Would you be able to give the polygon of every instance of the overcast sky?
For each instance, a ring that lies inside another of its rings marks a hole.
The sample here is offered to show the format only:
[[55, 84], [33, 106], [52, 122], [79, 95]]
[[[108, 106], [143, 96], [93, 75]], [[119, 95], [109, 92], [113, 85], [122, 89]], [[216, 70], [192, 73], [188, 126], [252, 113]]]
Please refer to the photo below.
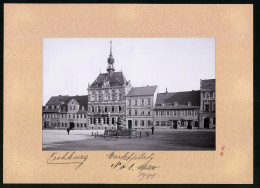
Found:
[[[165, 92], [166, 87], [171, 92], [195, 90], [200, 90], [200, 79], [210, 79], [215, 78], [215, 38], [112, 38], [113, 49], [112, 50], [115, 61], [114, 65], [117, 72], [122, 70], [127, 80], [131, 80], [131, 82], [134, 87], [150, 85], [158, 85], [160, 92]], [[87, 91], [88, 83], [92, 83], [96, 78], [100, 72], [105, 73], [110, 49], [110, 38], [43, 38], [43, 104], [44, 106], [51, 96], [64, 95], [88, 95]]]

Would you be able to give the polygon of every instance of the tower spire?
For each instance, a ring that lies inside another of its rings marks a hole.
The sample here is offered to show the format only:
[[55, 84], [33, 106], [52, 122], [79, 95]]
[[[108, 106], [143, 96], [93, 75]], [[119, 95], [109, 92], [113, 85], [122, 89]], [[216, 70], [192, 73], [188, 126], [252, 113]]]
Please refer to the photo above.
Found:
[[108, 59], [107, 60], [108, 63], [107, 70], [108, 73], [110, 78], [112, 76], [114, 71], [115, 71], [114, 64], [114, 59], [112, 53], [112, 40], [110, 40], [110, 54]]
[[110, 40], [110, 55], [112, 55], [112, 40]]

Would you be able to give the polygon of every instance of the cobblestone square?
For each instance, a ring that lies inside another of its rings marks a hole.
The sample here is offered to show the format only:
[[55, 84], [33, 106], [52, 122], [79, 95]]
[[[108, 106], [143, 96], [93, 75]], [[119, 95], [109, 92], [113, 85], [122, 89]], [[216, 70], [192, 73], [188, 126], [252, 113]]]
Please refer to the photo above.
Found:
[[[69, 136], [66, 130], [43, 130], [43, 150], [73, 150], [77, 151], [81, 150], [85, 151], [98, 150], [165, 150], [169, 151], [182, 150], [215, 150], [215, 130], [155, 130], [154, 135], [151, 135], [151, 130], [147, 130], [149, 133], [149, 137], [145, 136], [146, 130], [140, 130], [142, 131], [142, 137], [138, 136], [129, 138], [129, 137], [102, 137], [104, 130], [99, 130], [96, 138], [92, 134], [92, 130], [71, 130]], [[97, 130], [94, 130], [93, 133], [97, 133]]]

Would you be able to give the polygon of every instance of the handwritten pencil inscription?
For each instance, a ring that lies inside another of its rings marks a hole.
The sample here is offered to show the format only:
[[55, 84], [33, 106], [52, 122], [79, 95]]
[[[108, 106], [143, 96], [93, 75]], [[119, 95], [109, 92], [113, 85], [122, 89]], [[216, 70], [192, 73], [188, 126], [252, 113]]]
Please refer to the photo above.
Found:
[[107, 158], [113, 161], [110, 167], [115, 170], [119, 171], [120, 170], [137, 171], [138, 173], [138, 177], [140, 181], [144, 179], [153, 179], [156, 175], [156, 169], [160, 167], [153, 164], [152, 162], [155, 156], [154, 152], [150, 154], [144, 153], [140, 154], [136, 154], [133, 152], [127, 152], [123, 155], [119, 155], [114, 151], [106, 155]]
[[76, 170], [82, 166], [88, 158], [88, 155], [77, 155], [75, 151], [71, 152], [69, 152], [63, 153], [53, 152], [48, 158], [46, 162], [46, 163], [51, 165], [64, 164], [62, 165], [70, 164], [74, 164], [76, 165], [75, 170]]

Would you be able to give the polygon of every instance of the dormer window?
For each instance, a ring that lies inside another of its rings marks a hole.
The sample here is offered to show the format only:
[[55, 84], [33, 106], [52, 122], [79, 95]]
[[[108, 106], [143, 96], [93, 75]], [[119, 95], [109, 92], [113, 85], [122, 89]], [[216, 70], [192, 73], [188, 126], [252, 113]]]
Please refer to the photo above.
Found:
[[56, 106], [56, 109], [59, 109], [59, 106]]
[[191, 106], [191, 102], [189, 100], [188, 105], [189, 106]]
[[178, 102], [174, 102], [174, 106], [178, 106]]
[[52, 109], [54, 109], [54, 105], [52, 105]]
[[84, 110], [84, 106], [82, 106], [82, 110]]
[[70, 110], [72, 110], [72, 106], [70, 106]]
[[48, 109], [48, 106], [46, 104], [45, 109]]

